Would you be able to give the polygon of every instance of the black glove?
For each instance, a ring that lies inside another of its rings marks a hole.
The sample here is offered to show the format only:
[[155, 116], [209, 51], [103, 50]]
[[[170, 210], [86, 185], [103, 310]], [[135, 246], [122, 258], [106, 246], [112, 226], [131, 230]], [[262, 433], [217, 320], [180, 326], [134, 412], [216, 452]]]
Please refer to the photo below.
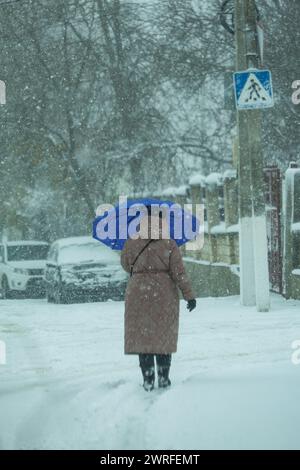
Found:
[[193, 311], [191, 310], [195, 309], [196, 305], [196, 299], [192, 299], [188, 301], [187, 304], [187, 308], [189, 311]]

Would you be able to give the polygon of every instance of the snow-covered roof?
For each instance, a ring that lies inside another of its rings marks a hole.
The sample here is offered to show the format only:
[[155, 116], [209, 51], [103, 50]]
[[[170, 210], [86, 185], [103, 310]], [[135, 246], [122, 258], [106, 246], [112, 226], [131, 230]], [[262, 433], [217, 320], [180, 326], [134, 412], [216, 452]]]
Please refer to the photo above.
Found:
[[229, 169], [227, 170], [223, 173], [223, 177], [226, 178], [237, 178], [237, 170], [233, 169]]
[[175, 196], [177, 189], [176, 187], [169, 187], [165, 189], [164, 189], [161, 194], [164, 196]]
[[185, 185], [183, 185], [181, 186], [177, 188], [176, 187], [175, 194], [178, 195], [185, 196], [187, 192], [188, 187]]
[[189, 180], [189, 184], [192, 186], [196, 186], [199, 185], [203, 186], [205, 185], [205, 181], [206, 179], [204, 175], [200, 174], [196, 174], [192, 176], [191, 176]]
[[48, 245], [48, 243], [43, 241], [27, 240], [19, 240], [15, 241], [8, 241], [4, 243], [8, 246], [10, 246], [29, 245], [27, 246], [34, 245]]
[[206, 177], [206, 181], [205, 179], [207, 185], [221, 185], [223, 182], [223, 175], [219, 173], [215, 172], [211, 173]]

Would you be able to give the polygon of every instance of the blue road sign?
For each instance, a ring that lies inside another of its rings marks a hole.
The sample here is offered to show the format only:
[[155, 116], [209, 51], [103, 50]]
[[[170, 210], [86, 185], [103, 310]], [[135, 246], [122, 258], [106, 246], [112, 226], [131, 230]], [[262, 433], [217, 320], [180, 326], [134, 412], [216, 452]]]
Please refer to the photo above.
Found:
[[252, 109], [269, 108], [274, 106], [272, 79], [271, 73], [269, 70], [247, 69], [249, 70], [234, 73], [234, 83], [236, 107], [238, 109]]

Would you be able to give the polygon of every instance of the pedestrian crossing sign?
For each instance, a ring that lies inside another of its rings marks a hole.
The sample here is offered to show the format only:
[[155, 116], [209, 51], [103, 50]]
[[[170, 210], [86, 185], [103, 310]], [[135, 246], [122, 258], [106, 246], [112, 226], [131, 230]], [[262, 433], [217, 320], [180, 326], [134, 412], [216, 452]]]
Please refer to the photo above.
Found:
[[269, 108], [274, 106], [272, 79], [271, 72], [267, 70], [250, 69], [248, 70], [234, 73], [234, 83], [236, 107], [238, 110], [253, 109]]

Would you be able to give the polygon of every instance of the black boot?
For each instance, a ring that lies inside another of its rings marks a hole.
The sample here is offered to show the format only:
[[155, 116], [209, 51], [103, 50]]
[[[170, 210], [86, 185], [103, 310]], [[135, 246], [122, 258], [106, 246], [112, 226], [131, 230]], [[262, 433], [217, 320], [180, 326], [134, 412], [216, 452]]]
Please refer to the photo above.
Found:
[[139, 355], [139, 362], [142, 372], [144, 381], [143, 386], [146, 391], [150, 391], [154, 389], [155, 375], [155, 373], [154, 354], [150, 354], [142, 353], [140, 354]]
[[144, 368], [146, 367], [141, 367], [144, 381], [143, 386], [146, 391], [151, 391], [154, 389], [155, 377], [155, 371], [154, 366], [150, 366], [152, 367]]
[[163, 388], [167, 387], [171, 385], [171, 382], [169, 378], [169, 374], [170, 366], [159, 366], [157, 367], [158, 379], [158, 386], [159, 388]]
[[172, 355], [170, 354], [157, 354], [156, 357], [157, 366], [158, 382], [158, 386], [159, 388], [163, 388], [167, 387], [171, 385], [171, 382], [169, 378], [169, 374], [171, 363]]

